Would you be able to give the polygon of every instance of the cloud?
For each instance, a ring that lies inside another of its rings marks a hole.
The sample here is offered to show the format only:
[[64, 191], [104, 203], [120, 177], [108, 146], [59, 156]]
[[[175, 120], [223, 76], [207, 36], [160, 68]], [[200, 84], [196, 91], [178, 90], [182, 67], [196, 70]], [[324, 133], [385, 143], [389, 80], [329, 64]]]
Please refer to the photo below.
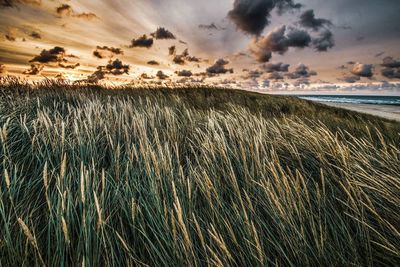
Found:
[[299, 64], [295, 70], [294, 72], [290, 73], [287, 74], [287, 77], [291, 79], [308, 78], [308, 77], [317, 75], [318, 74], [314, 71], [311, 71], [308, 67], [303, 64]]
[[388, 56], [383, 59], [383, 63], [381, 64], [384, 68], [385, 67], [381, 72], [382, 75], [387, 78], [392, 79], [400, 79], [400, 61], [395, 60], [393, 57]]
[[310, 85], [310, 80], [306, 78], [303, 78], [299, 79], [293, 83], [294, 86], [309, 85]]
[[53, 49], [47, 50], [45, 49], [41, 51], [40, 55], [39, 55], [35, 57], [31, 60], [28, 62], [45, 63], [53, 63], [66, 62], [66, 60], [64, 58], [65, 52], [66, 52], [64, 48], [56, 46], [57, 47], [51, 48]]
[[202, 60], [200, 58], [193, 56], [187, 56], [186, 59], [190, 62], [199, 62]]
[[189, 77], [193, 75], [193, 73], [189, 70], [180, 70], [182, 71], [177, 71], [176, 74], [181, 77]]
[[175, 54], [173, 61], [175, 64], [184, 65], [186, 60], [190, 62], [200, 62], [201, 60], [201, 59], [194, 56], [190, 56], [187, 47], [180, 55], [176, 55], [176, 52], [175, 46], [169, 48], [170, 56], [172, 52], [172, 56], [173, 55]]
[[285, 64], [281, 62], [277, 63], [270, 63], [262, 65], [262, 67], [267, 73], [276, 72], [274, 71], [281, 72], [288, 72], [289, 64]]
[[207, 24], [202, 24], [198, 25], [199, 28], [205, 30], [219, 30], [219, 28], [217, 27], [215, 23], [213, 23], [206, 25]]
[[331, 21], [324, 19], [319, 18], [315, 18], [314, 10], [310, 9], [303, 12], [300, 17], [300, 25], [306, 28], [310, 28], [314, 30], [314, 31], [318, 31], [321, 27], [327, 26], [331, 26], [332, 25]]
[[131, 42], [130, 48], [139, 47], [150, 48], [152, 47], [154, 42], [153, 38], [147, 38], [147, 36], [145, 33], [144, 35], [140, 37], [137, 39], [133, 39]]
[[156, 77], [150, 76], [146, 73], [142, 73], [140, 76], [141, 80], [142, 79], [150, 80], [148, 79], [153, 79]]
[[389, 57], [385, 57], [383, 60], [382, 66], [389, 68], [400, 68], [400, 61], [398, 61], [394, 59], [392, 58], [394, 57], [387, 56]]
[[69, 14], [73, 12], [73, 10], [71, 6], [67, 4], [62, 4], [62, 5], [56, 8], [56, 12], [57, 14], [62, 15]]
[[182, 55], [176, 55], [175, 57], [174, 55], [173, 62], [176, 64], [182, 65], [185, 64], [185, 57]]
[[376, 54], [375, 57], [379, 57], [383, 55], [385, 52], [380, 52]]
[[381, 72], [384, 77], [391, 79], [400, 79], [400, 69], [386, 68], [381, 71], [383, 72]]
[[94, 73], [87, 77], [87, 82], [90, 83], [96, 83], [105, 78], [106, 71], [104, 71], [104, 66], [98, 66], [96, 71]]
[[158, 62], [154, 60], [151, 60], [146, 63], [149, 65], [159, 65], [159, 62]]
[[245, 52], [241, 51], [237, 51], [239, 52], [235, 52], [233, 55], [233, 58], [236, 59], [237, 59], [243, 56], [248, 56]]
[[33, 31], [30, 35], [32, 38], [37, 39], [41, 39], [41, 35], [37, 32]]
[[280, 74], [277, 72], [275, 71], [267, 74], [267, 78], [273, 80], [281, 80], [285, 78]]
[[161, 71], [158, 71], [156, 75], [160, 80], [164, 80], [168, 78], [170, 76], [167, 76], [167, 75], [162, 72], [164, 71], [159, 70]]
[[9, 41], [13, 42], [16, 41], [17, 36], [18, 32], [18, 29], [13, 27], [7, 27], [6, 30], [5, 38]]
[[274, 52], [282, 55], [288, 51], [289, 47], [303, 48], [309, 46], [311, 39], [310, 35], [306, 31], [295, 29], [291, 29], [290, 33], [285, 36], [286, 30], [286, 25], [282, 25], [277, 27], [260, 40], [254, 39], [250, 45], [249, 48], [253, 55], [256, 60], [260, 62], [268, 62], [272, 56], [272, 52]]
[[307, 31], [296, 29], [292, 29], [287, 36], [288, 42], [288, 46], [290, 47], [303, 48], [308, 47], [311, 41], [311, 37]]
[[105, 46], [98, 46], [95, 48], [97, 49], [92, 52], [93, 56], [100, 59], [106, 58], [111, 58], [115, 55], [123, 55], [124, 53], [122, 49], [121, 48], [117, 48]]
[[372, 70], [372, 66], [371, 64], [367, 64], [355, 63], [351, 72], [355, 75], [362, 77], [367, 77], [369, 78], [373, 76]]
[[7, 74], [7, 69], [5, 65], [4, 64], [0, 64], [0, 76], [3, 76]]
[[251, 70], [253, 71], [248, 71], [248, 73], [244, 76], [242, 77], [245, 79], [250, 79], [255, 80], [260, 77], [264, 74], [262, 71], [258, 70]]
[[1, 0], [0, 3], [0, 7], [6, 7], [4, 8], [10, 7], [14, 7], [19, 4], [31, 6], [37, 7], [41, 6], [42, 2], [42, 0]]
[[91, 12], [87, 13], [83, 12], [85, 13], [73, 14], [72, 17], [85, 19], [86, 20], [90, 21], [94, 19], [99, 19], [99, 17], [95, 14]]
[[42, 66], [44, 65], [36, 64], [31, 64], [30, 68], [24, 71], [23, 74], [30, 75], [36, 75], [40, 74], [44, 67]]
[[246, 33], [253, 35], [259, 36], [265, 28], [270, 23], [269, 19], [271, 11], [275, 8], [277, 8], [279, 14], [287, 10], [300, 8], [302, 6], [300, 4], [296, 4], [291, 0], [235, 0], [233, 5], [233, 9], [228, 13], [228, 18], [235, 23], [238, 29]]
[[332, 32], [330, 30], [326, 30], [320, 34], [319, 35], [318, 37], [313, 39], [312, 43], [316, 51], [323, 52], [327, 51], [329, 49], [334, 47], [335, 43]]
[[206, 73], [211, 74], [224, 74], [228, 72], [231, 73], [233, 73], [233, 69], [227, 69], [226, 66], [227, 65], [229, 64], [229, 61], [225, 60], [221, 58], [221, 59], [216, 60], [214, 64], [208, 68], [207, 67]]
[[174, 44], [172, 47], [171, 45], [168, 49], [169, 55], [174, 55], [176, 52], [176, 47]]
[[110, 58], [110, 60], [106, 66], [98, 66], [95, 72], [89, 76], [88, 75], [87, 82], [92, 83], [96, 83], [105, 78], [105, 75], [108, 74], [116, 75], [116, 76], [124, 74], [129, 74], [130, 66], [128, 65], [123, 64], [119, 59], [111, 60]]
[[66, 65], [61, 63], [60, 62], [58, 66], [62, 68], [69, 69], [74, 69], [80, 66], [80, 63], [73, 64], [71, 65]]
[[176, 39], [176, 37], [168, 30], [162, 27], [159, 27], [154, 33], [150, 33], [152, 34], [150, 35], [156, 39]]
[[62, 5], [56, 8], [56, 13], [61, 16], [69, 16], [77, 18], [81, 18], [89, 21], [95, 19], [99, 19], [99, 17], [95, 14], [91, 12], [85, 13], [87, 12], [79, 13], [75, 13], [71, 5], [67, 4], [62, 4]]
[[360, 81], [360, 76], [344, 76], [342, 80], [348, 83], [354, 83], [358, 81]]
[[105, 68], [108, 72], [109, 73], [115, 75], [120, 75], [125, 74], [123, 73], [129, 74], [129, 69], [130, 69], [129, 65], [125, 65], [118, 59], [113, 60], [115, 61], [110, 60], [108, 64], [105, 67]]

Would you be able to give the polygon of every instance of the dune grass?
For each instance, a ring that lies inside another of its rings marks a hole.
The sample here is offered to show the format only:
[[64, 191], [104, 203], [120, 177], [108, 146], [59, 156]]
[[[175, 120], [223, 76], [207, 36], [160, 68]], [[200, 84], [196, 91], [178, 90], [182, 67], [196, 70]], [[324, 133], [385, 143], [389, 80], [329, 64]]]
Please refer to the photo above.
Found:
[[271, 96], [239, 91], [210, 88], [142, 88], [111, 90], [96, 86], [74, 86], [50, 82], [33, 87], [14, 80], [2, 80], [0, 86], [0, 266], [7, 266], [102, 266], [263, 266], [267, 265], [286, 266], [382, 266], [394, 266], [400, 259], [400, 124], [371, 116], [329, 107], [291, 97]]

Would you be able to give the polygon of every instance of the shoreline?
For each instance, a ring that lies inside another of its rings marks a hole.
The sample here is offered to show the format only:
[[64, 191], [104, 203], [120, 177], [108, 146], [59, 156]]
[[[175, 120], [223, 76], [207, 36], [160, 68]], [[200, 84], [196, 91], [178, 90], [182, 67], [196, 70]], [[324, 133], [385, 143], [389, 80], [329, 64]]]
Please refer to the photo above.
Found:
[[316, 101], [316, 102], [330, 106], [334, 107], [341, 108], [358, 112], [372, 115], [388, 119], [395, 120], [399, 122], [400, 122], [400, 106], [394, 105], [371, 104], [349, 103], [332, 102], [322, 101]]

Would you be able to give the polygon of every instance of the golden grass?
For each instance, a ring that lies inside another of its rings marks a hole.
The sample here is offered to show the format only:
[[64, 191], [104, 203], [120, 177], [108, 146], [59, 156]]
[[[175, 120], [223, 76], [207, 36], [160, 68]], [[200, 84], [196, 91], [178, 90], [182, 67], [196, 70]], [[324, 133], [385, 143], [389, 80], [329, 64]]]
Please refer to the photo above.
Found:
[[1, 166], [0, 195], [0, 266], [42, 265], [125, 266], [207, 266], [216, 265], [263, 266], [267, 265], [290, 266], [319, 265], [357, 266], [380, 265], [395, 266], [400, 260], [400, 169], [399, 123], [330, 108], [292, 98], [268, 96], [209, 88], [158, 89], [113, 90], [52, 84], [33, 87], [10, 82], [2, 84], [0, 108], [0, 162]]

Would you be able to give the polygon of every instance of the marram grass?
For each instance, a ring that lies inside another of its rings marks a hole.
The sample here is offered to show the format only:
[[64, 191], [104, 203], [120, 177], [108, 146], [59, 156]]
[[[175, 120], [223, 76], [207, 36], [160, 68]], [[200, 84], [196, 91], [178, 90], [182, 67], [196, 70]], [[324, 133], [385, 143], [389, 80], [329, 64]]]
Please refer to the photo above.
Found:
[[109, 90], [93, 87], [58, 85], [39, 85], [34, 88], [23, 84], [5, 82], [1, 86], [0, 119], [0, 266], [7, 266], [248, 266], [395, 266], [400, 260], [400, 163], [399, 124], [369, 116], [335, 109], [292, 98], [277, 97], [209, 88], [141, 89]]

